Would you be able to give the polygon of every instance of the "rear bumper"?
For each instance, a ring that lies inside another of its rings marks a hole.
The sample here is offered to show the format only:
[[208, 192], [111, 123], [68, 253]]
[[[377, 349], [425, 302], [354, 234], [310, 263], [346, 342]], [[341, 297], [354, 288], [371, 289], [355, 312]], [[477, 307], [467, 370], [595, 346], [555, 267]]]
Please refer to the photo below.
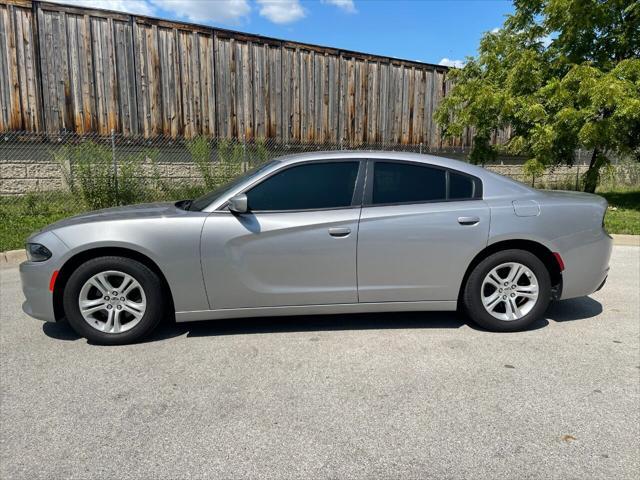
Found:
[[604, 279], [600, 285], [596, 290], [596, 292], [601, 290], [604, 286], [606, 283], [608, 276], [608, 274]]
[[565, 269], [563, 273], [563, 287], [561, 299], [573, 298], [588, 295], [602, 288], [609, 272], [609, 264], [612, 248], [612, 238], [603, 231], [581, 233], [579, 237], [572, 235], [570, 241], [573, 245], [568, 244], [561, 254], [565, 264]]

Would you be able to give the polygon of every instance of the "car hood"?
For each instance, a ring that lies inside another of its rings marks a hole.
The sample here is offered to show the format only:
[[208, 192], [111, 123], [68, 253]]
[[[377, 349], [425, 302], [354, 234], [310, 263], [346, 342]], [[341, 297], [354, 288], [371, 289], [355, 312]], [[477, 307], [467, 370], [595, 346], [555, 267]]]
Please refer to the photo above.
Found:
[[168, 216], [172, 216], [180, 212], [186, 212], [177, 208], [172, 202], [161, 202], [109, 208], [93, 211], [67, 218], [51, 224], [42, 229], [37, 233], [53, 230], [60, 228], [79, 224], [83, 224], [134, 219], [153, 218]]

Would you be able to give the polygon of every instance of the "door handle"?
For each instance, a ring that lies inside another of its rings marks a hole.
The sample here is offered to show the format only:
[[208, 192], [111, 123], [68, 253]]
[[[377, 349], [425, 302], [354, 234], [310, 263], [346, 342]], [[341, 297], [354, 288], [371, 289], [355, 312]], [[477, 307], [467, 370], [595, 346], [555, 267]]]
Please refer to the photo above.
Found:
[[480, 222], [480, 218], [479, 217], [471, 216], [461, 216], [463, 217], [458, 217], [458, 223], [462, 225], [475, 225], [479, 223]]
[[351, 232], [351, 229], [347, 227], [333, 227], [328, 230], [329, 234], [333, 237], [344, 237], [348, 236]]

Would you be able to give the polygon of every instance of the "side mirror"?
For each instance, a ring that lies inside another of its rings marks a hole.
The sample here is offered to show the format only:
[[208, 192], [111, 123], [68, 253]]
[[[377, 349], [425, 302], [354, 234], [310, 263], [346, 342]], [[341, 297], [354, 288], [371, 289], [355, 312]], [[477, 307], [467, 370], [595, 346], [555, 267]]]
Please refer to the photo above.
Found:
[[238, 214], [242, 214], [248, 212], [248, 200], [246, 194], [239, 194], [230, 198], [229, 203], [229, 210], [234, 213]]

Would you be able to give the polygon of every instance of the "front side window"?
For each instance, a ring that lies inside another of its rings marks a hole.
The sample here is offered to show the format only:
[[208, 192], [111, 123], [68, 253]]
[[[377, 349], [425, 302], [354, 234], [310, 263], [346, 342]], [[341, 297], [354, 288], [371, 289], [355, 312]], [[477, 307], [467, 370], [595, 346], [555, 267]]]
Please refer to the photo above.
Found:
[[446, 171], [442, 169], [404, 163], [388, 162], [375, 162], [373, 180], [372, 204], [416, 203], [442, 200], [446, 200]]
[[291, 167], [273, 175], [246, 192], [248, 200], [248, 206], [250, 210], [259, 211], [293, 210], [324, 209], [347, 207], [351, 205], [359, 167], [359, 161], [340, 161], [342, 162], [312, 163]]
[[200, 211], [219, 199], [233, 188], [258, 176], [263, 172], [278, 162], [278, 160], [273, 160], [263, 165], [250, 170], [244, 174], [231, 180], [227, 183], [208, 193], [190, 203], [188, 210], [196, 211]]

